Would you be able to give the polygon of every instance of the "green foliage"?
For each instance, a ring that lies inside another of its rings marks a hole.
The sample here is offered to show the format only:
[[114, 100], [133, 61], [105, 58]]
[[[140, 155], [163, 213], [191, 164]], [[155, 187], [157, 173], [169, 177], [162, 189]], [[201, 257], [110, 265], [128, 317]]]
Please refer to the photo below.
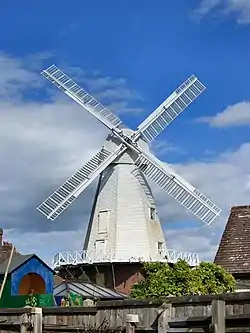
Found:
[[149, 262], [144, 264], [143, 269], [144, 280], [134, 284], [130, 294], [132, 298], [142, 299], [149, 298], [161, 298], [169, 296], [179, 296], [201, 294], [217, 294], [235, 291], [235, 280], [233, 276], [225, 271], [222, 267], [212, 263], [203, 262], [198, 266], [194, 268], [190, 268], [186, 261], [180, 260], [172, 267], [165, 263], [154, 262], [154, 263]]
[[26, 306], [35, 307], [37, 306], [37, 300], [32, 291], [28, 296], [27, 300], [25, 302]]
[[225, 270], [225, 269], [218, 265], [212, 263], [206, 262], [202, 262], [194, 271], [195, 278], [198, 282], [197, 286], [198, 286], [201, 294], [219, 294], [227, 292], [233, 292], [235, 289], [235, 281], [234, 277]]
[[88, 277], [86, 273], [83, 272], [80, 276], [77, 277], [77, 281], [78, 280], [82, 282], [90, 282], [90, 278]]

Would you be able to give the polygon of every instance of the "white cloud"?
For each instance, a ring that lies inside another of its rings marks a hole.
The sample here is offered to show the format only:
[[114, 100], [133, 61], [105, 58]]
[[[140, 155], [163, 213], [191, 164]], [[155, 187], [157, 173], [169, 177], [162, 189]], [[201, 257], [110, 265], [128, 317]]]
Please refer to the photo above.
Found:
[[[80, 233], [79, 230], [57, 231], [52, 231], [48, 233], [27, 232], [19, 234], [13, 230], [7, 230], [7, 232], [4, 231], [5, 238], [11, 239], [13, 244], [17, 245], [18, 251], [25, 254], [30, 254], [35, 253], [45, 260], [49, 265], [53, 267], [53, 258], [55, 254], [59, 252], [63, 252], [66, 250], [71, 251], [82, 249], [83, 243], [83, 236], [85, 232], [85, 225], [83, 225]], [[47, 249], [45, 251], [45, 245]]]
[[185, 154], [185, 152], [178, 147], [173, 144], [172, 142], [160, 139], [156, 139], [154, 140], [153, 140], [150, 147], [152, 151], [155, 154], [159, 156], [165, 156], [170, 153], [183, 154]]
[[202, 0], [200, 3], [199, 7], [196, 9], [196, 13], [202, 16], [207, 14], [208, 13], [216, 7], [221, 4], [221, 0]]
[[208, 117], [202, 117], [198, 119], [197, 120], [197, 121], [207, 123], [211, 126], [214, 127], [223, 127], [240, 126], [249, 125], [250, 123], [250, 102], [244, 101], [245, 102], [240, 102], [236, 104], [228, 106], [226, 109], [221, 112], [218, 113], [214, 116]]
[[28, 87], [32, 89], [39, 86], [40, 82], [37, 74], [29, 71], [22, 66], [22, 61], [18, 59], [14, 61], [10, 58], [0, 53], [0, 68], [2, 69], [2, 73], [0, 77], [0, 98], [11, 99], [18, 99], [21, 95], [24, 89]]
[[180, 251], [187, 252], [198, 253], [200, 260], [207, 261], [213, 260], [217, 249], [218, 238], [212, 227], [204, 227], [202, 228], [197, 228], [187, 229], [184, 231], [180, 232], [180, 230], [165, 230], [166, 238], [170, 239], [170, 241], [171, 249], [179, 250]]
[[195, 11], [200, 17], [205, 15], [212, 11], [216, 11], [221, 14], [226, 15], [234, 15], [236, 18], [237, 23], [242, 24], [249, 24], [250, 22], [250, 4], [249, 0], [202, 0], [199, 6]]
[[88, 91], [91, 91], [94, 96], [97, 100], [102, 102], [106, 106], [115, 113], [120, 115], [125, 113], [134, 114], [142, 113], [144, 110], [140, 105], [143, 99], [139, 94], [128, 87], [128, 84], [125, 78], [112, 78], [109, 76], [101, 76], [101, 71], [96, 71], [92, 72], [84, 71], [77, 67], [67, 67], [66, 65], [68, 73], [72, 74], [77, 81], [84, 84]]
[[[166, 195], [161, 194], [158, 198], [159, 202], [162, 221], [166, 223], [166, 233], [168, 242], [170, 247], [180, 250], [189, 250], [190, 244], [193, 244], [190, 249], [198, 252], [203, 259], [212, 259], [218, 244], [230, 211], [230, 207], [236, 205], [249, 205], [250, 191], [250, 142], [242, 144], [236, 151], [228, 151], [221, 154], [214, 159], [207, 162], [198, 161], [177, 165], [173, 165], [174, 169], [186, 179], [208, 196], [219, 206], [222, 208], [222, 212], [221, 217], [208, 227], [199, 226], [199, 222], [191, 229], [188, 223], [185, 229], [185, 220], [193, 219], [191, 215], [174, 203], [169, 203]], [[180, 224], [183, 228], [178, 227], [179, 221], [184, 221]], [[176, 223], [175, 227], [179, 229], [173, 229], [173, 223]], [[170, 236], [168, 238], [168, 231]]]

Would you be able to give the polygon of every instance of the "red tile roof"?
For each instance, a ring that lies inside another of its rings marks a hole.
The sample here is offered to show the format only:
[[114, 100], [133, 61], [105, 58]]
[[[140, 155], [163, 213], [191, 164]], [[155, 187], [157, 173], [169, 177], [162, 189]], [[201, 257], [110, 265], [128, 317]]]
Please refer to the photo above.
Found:
[[236, 206], [231, 208], [229, 218], [222, 236], [221, 240], [214, 262], [222, 266], [230, 272], [230, 273], [235, 274], [250, 273], [250, 206]]

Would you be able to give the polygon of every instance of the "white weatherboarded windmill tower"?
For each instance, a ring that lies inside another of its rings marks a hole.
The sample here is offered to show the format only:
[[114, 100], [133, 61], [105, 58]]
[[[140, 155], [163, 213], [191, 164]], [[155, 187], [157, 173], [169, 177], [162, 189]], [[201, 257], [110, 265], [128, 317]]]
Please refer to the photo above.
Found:
[[150, 153], [148, 145], [155, 138], [205, 90], [205, 86], [193, 75], [177, 89], [139, 125], [137, 130], [133, 131], [124, 127], [120, 119], [86, 92], [56, 66], [54, 65], [42, 71], [42, 75], [95, 117], [111, 131], [101, 150], [97, 153], [48, 198], [37, 209], [49, 219], [54, 220], [99, 176], [99, 180], [83, 251], [59, 253], [55, 258], [54, 263], [55, 267], [66, 265], [108, 263], [126, 263], [148, 261], [164, 261], [175, 262], [179, 257], [184, 258], [192, 265], [198, 264], [198, 255], [189, 253], [177, 253], [167, 248], [151, 191], [147, 181], [147, 177], [206, 224], [210, 224], [220, 214], [221, 210], [199, 191], [181, 177], [167, 165]]

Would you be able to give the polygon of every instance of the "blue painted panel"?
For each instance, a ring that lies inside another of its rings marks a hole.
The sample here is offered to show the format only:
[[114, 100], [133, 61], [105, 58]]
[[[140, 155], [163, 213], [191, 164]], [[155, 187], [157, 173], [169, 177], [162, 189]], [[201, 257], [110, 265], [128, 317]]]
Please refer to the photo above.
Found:
[[55, 296], [56, 305], [59, 306], [61, 306], [61, 301], [64, 296]]
[[45, 266], [39, 261], [35, 258], [32, 258], [24, 264], [14, 272], [11, 275], [11, 295], [18, 295], [19, 285], [23, 277], [29, 273], [35, 273], [39, 275], [44, 279], [46, 287], [46, 294], [53, 294], [53, 272], [52, 272]]

